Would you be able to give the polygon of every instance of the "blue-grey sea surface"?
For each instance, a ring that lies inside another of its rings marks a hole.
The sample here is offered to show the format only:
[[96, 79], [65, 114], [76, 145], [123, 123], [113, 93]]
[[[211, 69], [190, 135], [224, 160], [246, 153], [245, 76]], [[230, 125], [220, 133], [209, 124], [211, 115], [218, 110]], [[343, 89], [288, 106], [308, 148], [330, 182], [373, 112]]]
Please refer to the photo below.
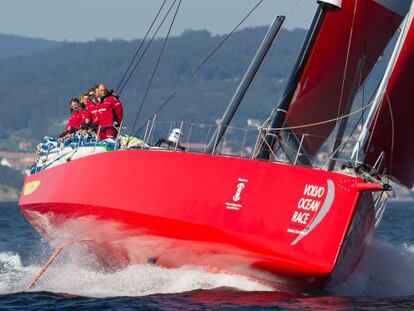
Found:
[[81, 248], [70, 255], [53, 263], [32, 290], [27, 291], [26, 287], [53, 251], [30, 226], [20, 212], [16, 203], [0, 203], [0, 309], [17, 310], [35, 309], [40, 310], [65, 309], [70, 310], [120, 309], [125, 310], [304, 310], [414, 310], [414, 202], [395, 202], [390, 202], [376, 236], [375, 240], [367, 251], [356, 270], [347, 283], [340, 286], [329, 284], [323, 293], [316, 295], [290, 295], [276, 292], [263, 285], [242, 277], [224, 274], [217, 274], [190, 267], [171, 270], [149, 265], [129, 266], [120, 271], [109, 271], [98, 266], [85, 253], [85, 248]]

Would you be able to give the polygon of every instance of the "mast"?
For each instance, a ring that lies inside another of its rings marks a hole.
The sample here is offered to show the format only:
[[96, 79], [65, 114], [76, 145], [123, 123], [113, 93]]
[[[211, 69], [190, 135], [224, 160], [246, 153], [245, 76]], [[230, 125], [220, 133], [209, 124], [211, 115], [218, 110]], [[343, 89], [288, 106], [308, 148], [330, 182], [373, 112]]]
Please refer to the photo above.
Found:
[[319, 5], [299, 55], [287, 85], [279, 103], [272, 113], [270, 118], [271, 118], [270, 129], [265, 139], [266, 141], [262, 146], [258, 158], [261, 159], [269, 159], [271, 149], [272, 151], [276, 142], [274, 136], [278, 134], [273, 129], [282, 127], [286, 119], [287, 113], [293, 98], [302, 73], [305, 67], [314, 43], [323, 21], [327, 9], [336, 8], [341, 8], [341, 0], [331, 0], [329, 1], [318, 1]]
[[221, 120], [219, 125], [209, 143], [207, 148], [206, 153], [214, 153], [230, 123], [254, 78], [273, 42], [280, 30], [286, 16], [277, 16], [272, 23], [270, 27], [246, 72], [237, 89], [226, 110]]

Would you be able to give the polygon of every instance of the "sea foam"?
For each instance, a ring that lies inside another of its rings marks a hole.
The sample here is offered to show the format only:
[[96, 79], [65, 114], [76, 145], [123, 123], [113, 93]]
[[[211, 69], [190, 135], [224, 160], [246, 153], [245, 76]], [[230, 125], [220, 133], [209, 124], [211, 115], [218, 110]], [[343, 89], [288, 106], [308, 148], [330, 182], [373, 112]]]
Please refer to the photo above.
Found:
[[[137, 296], [185, 292], [200, 289], [206, 290], [225, 287], [245, 291], [270, 291], [270, 288], [244, 277], [230, 274], [209, 272], [196, 267], [187, 266], [176, 269], [168, 269], [152, 265], [131, 265], [117, 271], [109, 271], [98, 265], [93, 256], [87, 254], [86, 248], [78, 247], [69, 254], [64, 254], [63, 257], [54, 261], [30, 291], [44, 291], [92, 297]], [[42, 267], [36, 265], [23, 266], [18, 255], [9, 253], [0, 253], [0, 294], [24, 291], [31, 280]]]
[[364, 256], [354, 272], [346, 282], [338, 286], [334, 281], [328, 285], [328, 290], [335, 295], [346, 296], [358, 296], [383, 297], [395, 297], [410, 296], [414, 295], [414, 283], [413, 279], [414, 273], [414, 245], [409, 245], [405, 244], [397, 246], [381, 241], [374, 241], [369, 246]]
[[[121, 270], [111, 271], [104, 267], [101, 267], [85, 246], [77, 246], [69, 252], [64, 252], [46, 271], [35, 285], [31, 291], [44, 291], [92, 297], [141, 296], [156, 294], [167, 294], [184, 292], [201, 289], [206, 290], [226, 287], [242, 291], [271, 291], [269, 287], [255, 281], [241, 276], [223, 273], [215, 273], [195, 267], [188, 266], [175, 269], [168, 269], [153, 265], [130, 265]], [[335, 296], [350, 296], [357, 297], [362, 296], [381, 297], [414, 296], [414, 283], [412, 279], [414, 272], [414, 245], [405, 245], [395, 246], [385, 242], [374, 241], [367, 250], [365, 255], [356, 269], [347, 282], [337, 286], [334, 279], [326, 289]], [[24, 266], [18, 254], [7, 252], [0, 252], [0, 294], [12, 293], [25, 291], [27, 286], [41, 267], [36, 264]]]

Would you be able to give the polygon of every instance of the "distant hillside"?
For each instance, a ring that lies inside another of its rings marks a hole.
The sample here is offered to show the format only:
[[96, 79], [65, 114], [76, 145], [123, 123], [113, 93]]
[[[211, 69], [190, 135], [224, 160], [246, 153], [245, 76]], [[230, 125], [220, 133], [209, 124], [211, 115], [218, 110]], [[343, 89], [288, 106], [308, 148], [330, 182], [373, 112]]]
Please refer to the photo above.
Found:
[[[93, 42], [83, 43], [64, 43], [56, 45], [35, 54], [0, 60], [0, 108], [2, 112], [2, 121], [0, 125], [0, 140], [17, 131], [36, 139], [48, 134], [56, 134], [60, 129], [54, 125], [68, 116], [68, 100], [94, 84], [102, 81], [107, 82], [110, 87], [115, 87], [135, 51], [138, 41], [106, 40], [98, 40]], [[170, 104], [158, 118], [173, 119], [212, 123], [221, 116], [266, 31], [265, 26], [238, 31], [210, 60], [203, 69]], [[222, 36], [213, 36], [205, 31], [189, 31], [169, 41], [144, 109], [143, 115], [139, 120], [139, 124], [145, 123], [145, 118], [159, 106], [222, 39]], [[244, 123], [247, 117], [265, 119], [273, 106], [287, 78], [305, 34], [304, 30], [282, 31], [238, 113], [236, 122]], [[130, 126], [135, 116], [156, 58], [163, 43], [162, 39], [158, 39], [149, 50], [147, 57], [130, 82], [121, 97], [125, 105], [127, 126]]]
[[29, 55], [38, 52], [46, 50], [61, 43], [57, 42], [40, 39], [27, 38], [18, 36], [0, 34], [0, 59], [4, 59], [12, 57]]

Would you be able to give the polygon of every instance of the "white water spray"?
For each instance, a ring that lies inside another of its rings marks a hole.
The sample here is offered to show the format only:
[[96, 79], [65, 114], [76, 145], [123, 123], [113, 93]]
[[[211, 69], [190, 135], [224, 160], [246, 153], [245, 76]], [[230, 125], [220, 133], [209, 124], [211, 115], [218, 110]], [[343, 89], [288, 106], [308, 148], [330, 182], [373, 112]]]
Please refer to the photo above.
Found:
[[[35, 286], [32, 291], [44, 291], [92, 297], [141, 296], [155, 294], [165, 294], [185, 292], [200, 289], [206, 290], [224, 287], [229, 287], [244, 291], [266, 291], [271, 289], [254, 281], [240, 276], [222, 273], [216, 273], [208, 272], [198, 268], [188, 266], [177, 269], [170, 269], [149, 265], [132, 265], [116, 272], [105, 271], [103, 267], [99, 267], [94, 258], [86, 253], [86, 248], [79, 247], [74, 251], [52, 264]], [[41, 267], [34, 265], [23, 267], [19, 255], [8, 253], [0, 253], [0, 294], [24, 291], [27, 285]]]
[[[88, 253], [87, 246], [78, 246], [53, 263], [35, 286], [32, 291], [46, 291], [92, 297], [141, 296], [156, 294], [167, 294], [178, 293], [201, 289], [206, 290], [225, 287], [243, 291], [268, 291], [272, 289], [242, 276], [221, 273], [215, 273], [189, 266], [176, 269], [167, 269], [152, 265], [132, 265], [117, 271], [109, 271], [99, 265], [94, 256]], [[385, 242], [375, 241], [371, 245], [356, 270], [347, 282], [339, 286], [332, 284], [328, 285], [328, 289], [332, 294], [340, 296], [361, 296], [384, 297], [409, 296], [414, 295], [414, 283], [412, 279], [414, 272], [414, 245], [408, 245], [394, 246]], [[40, 269], [39, 265], [23, 265], [19, 255], [8, 252], [0, 252], [0, 294], [23, 292], [33, 277]]]
[[413, 279], [414, 273], [414, 245], [407, 245], [395, 246], [385, 242], [379, 241], [374, 241], [368, 248], [365, 255], [356, 269], [347, 282], [338, 286], [334, 281], [328, 286], [328, 290], [335, 295], [344, 296], [356, 296], [385, 297], [397, 297], [410, 296], [414, 295], [414, 283]]

